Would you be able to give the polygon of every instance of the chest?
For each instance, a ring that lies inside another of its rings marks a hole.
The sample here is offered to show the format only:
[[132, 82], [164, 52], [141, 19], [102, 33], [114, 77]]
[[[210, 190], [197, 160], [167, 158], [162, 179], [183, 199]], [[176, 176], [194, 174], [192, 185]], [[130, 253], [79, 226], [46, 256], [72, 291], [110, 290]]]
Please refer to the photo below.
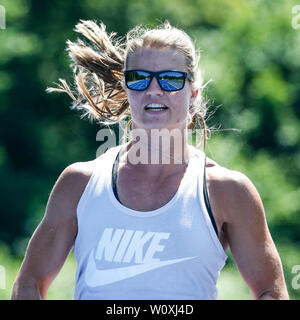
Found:
[[120, 170], [117, 179], [116, 184], [118, 196], [122, 204], [131, 209], [139, 211], [151, 211], [160, 208], [168, 203], [174, 196], [177, 192], [184, 175], [184, 171], [162, 178], [158, 176], [149, 178], [142, 174], [133, 174], [125, 170]]
[[[160, 208], [167, 204], [175, 195], [179, 188], [185, 173], [185, 168], [175, 174], [162, 178], [158, 176], [155, 178], [149, 178], [142, 174], [135, 174], [127, 170], [123, 170], [120, 168], [117, 175], [116, 184], [117, 191], [120, 202], [125, 206], [133, 210], [145, 212], [148, 211], [152, 211]], [[210, 175], [207, 175], [206, 180], [208, 197], [215, 221], [217, 226], [219, 239], [225, 251], [228, 247], [228, 242], [224, 230], [224, 222], [222, 219], [222, 213], [220, 209], [216, 204], [217, 202], [215, 198], [214, 185], [210, 180]]]

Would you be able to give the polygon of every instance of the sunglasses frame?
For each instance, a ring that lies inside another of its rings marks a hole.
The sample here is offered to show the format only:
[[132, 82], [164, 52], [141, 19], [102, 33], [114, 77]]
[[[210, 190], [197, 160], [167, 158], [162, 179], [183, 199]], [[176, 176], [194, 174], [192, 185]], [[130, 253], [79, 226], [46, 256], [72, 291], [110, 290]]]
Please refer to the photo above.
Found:
[[[128, 70], [124, 71], [125, 82], [126, 86], [129, 90], [138, 91], [143, 91], [147, 89], [150, 85], [154, 77], [155, 77], [162, 91], [170, 92], [179, 91], [183, 89], [185, 85], [185, 82], [186, 78], [191, 81], [192, 79], [190, 75], [186, 72], [174, 70], [167, 70], [157, 71], [155, 72], [147, 70], [139, 69], [131, 69], [133, 70]], [[182, 88], [174, 90], [165, 90], [162, 86], [159, 79], [159, 75], [167, 72], [176, 72], [182, 74], [184, 82]], [[143, 89], [134, 89], [129, 87], [127, 83], [127, 76], [129, 72], [133, 72], [135, 71], [139, 71], [149, 73], [150, 77], [150, 80], [147, 86]]]

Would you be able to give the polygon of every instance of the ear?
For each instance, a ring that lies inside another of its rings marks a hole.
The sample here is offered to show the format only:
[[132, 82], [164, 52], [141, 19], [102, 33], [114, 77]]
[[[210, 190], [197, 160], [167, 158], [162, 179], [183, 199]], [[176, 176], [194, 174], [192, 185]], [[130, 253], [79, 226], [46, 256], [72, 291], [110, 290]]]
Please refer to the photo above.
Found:
[[197, 97], [198, 95], [199, 90], [197, 89], [195, 90], [191, 90], [190, 103], [190, 105], [192, 105]]

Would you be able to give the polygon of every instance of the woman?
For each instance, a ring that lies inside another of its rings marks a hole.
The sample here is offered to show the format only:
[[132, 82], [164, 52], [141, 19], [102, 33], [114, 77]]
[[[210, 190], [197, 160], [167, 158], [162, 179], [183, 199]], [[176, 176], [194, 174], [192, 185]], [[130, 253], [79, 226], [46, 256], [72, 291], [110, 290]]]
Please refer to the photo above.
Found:
[[78, 265], [76, 277], [75, 299], [159, 299], [217, 299], [216, 283], [227, 258], [225, 251], [230, 248], [238, 268], [255, 299], [288, 299], [281, 262], [267, 226], [262, 202], [253, 184], [244, 174], [224, 168], [205, 156], [204, 152], [188, 144], [187, 129], [194, 129], [199, 119], [202, 123], [205, 149], [205, 121], [206, 107], [202, 97], [203, 81], [197, 67], [199, 58], [191, 40], [185, 32], [173, 27], [167, 22], [155, 29], [148, 30], [137, 28], [128, 33], [126, 43], [122, 44], [113, 34], [107, 35], [104, 24], [100, 26], [90, 21], [81, 21], [75, 29], [89, 40], [90, 46], [80, 40], [76, 43], [68, 42], [68, 50], [73, 60], [77, 92], [73, 92], [63, 79], [59, 88], [50, 90], [67, 92], [74, 101], [74, 107], [83, 110], [87, 116], [103, 123], [117, 123], [130, 115], [132, 128], [129, 142], [113, 147], [93, 161], [72, 164], [63, 171], [51, 193], [44, 218], [32, 237], [23, 263], [14, 285], [12, 298], [17, 299], [45, 299], [50, 284], [59, 271], [73, 246]]

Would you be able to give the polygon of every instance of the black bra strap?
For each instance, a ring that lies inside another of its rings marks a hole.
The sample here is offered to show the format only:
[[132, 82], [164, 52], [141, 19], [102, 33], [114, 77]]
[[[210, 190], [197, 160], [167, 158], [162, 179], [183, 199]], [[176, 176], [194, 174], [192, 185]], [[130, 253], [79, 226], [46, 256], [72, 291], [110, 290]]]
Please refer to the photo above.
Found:
[[115, 196], [118, 201], [120, 202], [117, 192], [117, 185], [116, 187], [117, 179], [117, 173], [119, 161], [119, 153], [121, 152], [118, 152], [117, 156], [114, 162], [112, 170], [112, 188]]
[[217, 235], [218, 237], [218, 232], [215, 220], [213, 216], [213, 215], [209, 201], [207, 190], [206, 181], [206, 158], [205, 156], [204, 170], [203, 187], [204, 198], [207, 210], [209, 214], [212, 224]]

